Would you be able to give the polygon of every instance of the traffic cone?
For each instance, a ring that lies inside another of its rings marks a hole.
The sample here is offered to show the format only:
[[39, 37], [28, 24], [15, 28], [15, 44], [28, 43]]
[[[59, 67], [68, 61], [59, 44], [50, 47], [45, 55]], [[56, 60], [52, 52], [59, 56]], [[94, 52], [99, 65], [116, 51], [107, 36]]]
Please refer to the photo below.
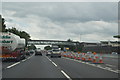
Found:
[[67, 56], [68, 57], [69, 57], [68, 53]]
[[80, 59], [81, 61], [82, 59], [82, 54], [79, 55]]
[[72, 54], [70, 54], [70, 58], [72, 58]]
[[91, 62], [96, 63], [96, 57], [94, 55], [93, 60], [93, 61]]
[[83, 55], [82, 59], [84, 62], [86, 60], [84, 56]]
[[92, 61], [92, 58], [90, 57], [89, 56], [88, 61]]
[[99, 63], [103, 63], [102, 56], [100, 56], [100, 58]]
[[85, 61], [85, 54], [83, 52], [82, 57], [82, 61]]
[[74, 57], [72, 53], [71, 55], [71, 59], [74, 59]]
[[68, 58], [70, 58], [70, 54], [68, 54]]
[[80, 57], [78, 53], [77, 61], [78, 60], [80, 60]]
[[76, 55], [74, 55], [74, 59], [76, 59]]

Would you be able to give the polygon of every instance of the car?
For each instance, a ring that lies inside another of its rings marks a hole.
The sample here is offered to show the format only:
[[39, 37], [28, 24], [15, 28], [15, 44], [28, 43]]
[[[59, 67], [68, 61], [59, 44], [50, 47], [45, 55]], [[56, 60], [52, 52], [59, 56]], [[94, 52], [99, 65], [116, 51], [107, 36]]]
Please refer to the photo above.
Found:
[[29, 53], [32, 54], [34, 53], [34, 50], [30, 50]]
[[115, 52], [110, 53], [113, 55], [117, 55], [119, 53]]
[[30, 56], [30, 51], [25, 51], [26, 55]]
[[53, 50], [52, 51], [52, 52], [50, 56], [52, 57], [50, 58], [57, 57], [61, 58], [61, 53], [59, 49], [55, 49]]
[[41, 55], [42, 57], [42, 53], [41, 50], [36, 49], [35, 52], [35, 57], [37, 55]]
[[51, 54], [51, 52], [49, 50], [46, 54], [46, 56], [50, 56]]

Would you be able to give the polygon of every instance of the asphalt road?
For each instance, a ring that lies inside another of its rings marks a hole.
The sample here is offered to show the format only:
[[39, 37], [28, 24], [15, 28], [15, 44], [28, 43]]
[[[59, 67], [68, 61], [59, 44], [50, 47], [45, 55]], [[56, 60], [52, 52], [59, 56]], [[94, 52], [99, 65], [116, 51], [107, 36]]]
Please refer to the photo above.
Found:
[[[116, 64], [111, 64], [115, 62], [114, 61], [114, 59], [110, 65], [109, 63], [106, 66], [106, 63], [104, 64], [94, 64], [86, 62], [76, 60], [62, 57], [63, 58], [51, 58], [44, 55], [42, 56], [33, 56], [35, 55], [31, 56], [26, 59], [16, 63], [10, 64], [6, 66], [4, 66], [2, 77], [5, 78], [70, 78], [68, 79], [75, 78], [118, 78], [118, 68], [116, 67], [112, 67], [118, 65]], [[109, 61], [107, 58], [105, 62], [106, 62], [110, 62]]]

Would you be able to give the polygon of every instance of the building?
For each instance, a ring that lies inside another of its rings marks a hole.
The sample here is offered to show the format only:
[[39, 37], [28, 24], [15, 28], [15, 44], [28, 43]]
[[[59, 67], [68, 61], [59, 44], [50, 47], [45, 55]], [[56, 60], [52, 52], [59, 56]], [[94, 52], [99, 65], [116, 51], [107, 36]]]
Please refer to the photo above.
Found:
[[101, 44], [99, 43], [94, 43], [82, 42], [81, 44], [85, 47], [99, 46]]
[[111, 54], [113, 52], [118, 52], [118, 46], [120, 46], [120, 42], [116, 41], [102, 41], [99, 43], [85, 43], [87, 42], [80, 43], [83, 45], [82, 52], [86, 52], [90, 51], [91, 52], [95, 52], [105, 54]]
[[104, 46], [109, 46], [116, 47], [120, 46], [120, 41], [101, 41], [101, 45]]

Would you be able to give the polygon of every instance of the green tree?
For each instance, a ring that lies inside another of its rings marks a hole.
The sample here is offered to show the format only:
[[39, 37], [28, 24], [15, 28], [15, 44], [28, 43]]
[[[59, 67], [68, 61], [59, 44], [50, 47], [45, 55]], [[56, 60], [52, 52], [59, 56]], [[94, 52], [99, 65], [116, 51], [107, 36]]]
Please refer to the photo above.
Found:
[[112, 36], [115, 38], [120, 38], [120, 35], [114, 35], [116, 36]]
[[49, 46], [45, 46], [44, 49], [46, 50], [50, 50], [53, 49]]
[[74, 41], [70, 39], [66, 40], [69, 42], [73, 42]]
[[25, 38], [23, 39], [29, 40], [30, 39], [30, 35], [26, 32], [24, 31], [20, 31], [18, 30], [14, 27], [10, 28], [8, 28], [7, 31], [17, 35], [21, 37], [19, 38]]
[[28, 50], [32, 50], [31, 49], [35, 50], [36, 48], [37, 47], [33, 44], [30, 45], [32, 46], [28, 46]]
[[6, 28], [5, 19], [1, 17], [1, 14], [0, 17], [0, 32], [6, 32]]

